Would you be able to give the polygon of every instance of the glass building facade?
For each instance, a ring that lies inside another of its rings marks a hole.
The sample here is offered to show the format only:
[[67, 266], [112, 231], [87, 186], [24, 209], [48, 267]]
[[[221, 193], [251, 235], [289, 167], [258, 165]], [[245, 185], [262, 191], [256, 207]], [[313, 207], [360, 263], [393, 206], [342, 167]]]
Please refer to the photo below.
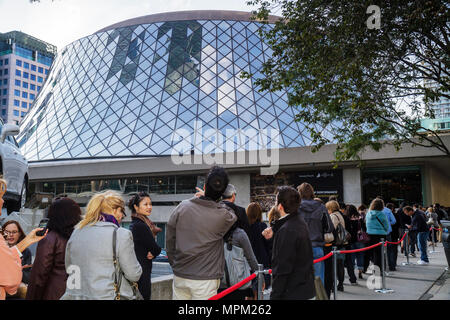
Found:
[[[288, 106], [286, 92], [260, 93], [250, 80], [239, 77], [243, 71], [249, 71], [259, 78], [262, 63], [271, 56], [271, 49], [260, 39], [258, 28], [271, 26], [249, 20], [250, 14], [245, 13], [228, 14], [226, 19], [220, 19], [221, 11], [194, 12], [194, 18], [177, 20], [178, 13], [164, 14], [165, 21], [159, 21], [152, 16], [142, 17], [107, 28], [70, 44], [59, 52], [50, 72], [48, 80], [37, 97], [33, 108], [21, 124], [21, 133], [18, 138], [19, 144], [29, 161], [170, 155], [177, 142], [172, 134], [181, 128], [193, 134], [196, 121], [201, 124], [204, 133], [210, 129], [219, 130], [226, 136], [226, 129], [241, 130], [251, 134], [232, 141], [233, 151], [237, 150], [268, 147], [256, 138], [260, 129], [275, 133], [268, 140], [277, 138], [280, 148], [307, 146], [311, 143], [308, 132], [303, 124], [294, 120], [295, 110]], [[191, 152], [202, 153], [210, 138], [191, 139]], [[215, 151], [222, 151], [220, 145]]]

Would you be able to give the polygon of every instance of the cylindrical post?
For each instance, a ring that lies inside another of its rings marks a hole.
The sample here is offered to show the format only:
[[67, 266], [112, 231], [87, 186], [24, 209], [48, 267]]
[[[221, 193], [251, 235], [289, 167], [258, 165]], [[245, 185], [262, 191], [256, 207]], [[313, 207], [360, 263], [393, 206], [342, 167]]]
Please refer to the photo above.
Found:
[[337, 247], [333, 247], [332, 249], [333, 255], [333, 284], [334, 292], [333, 299], [336, 300], [337, 300], [337, 256], [336, 251]]
[[381, 253], [381, 266], [382, 284], [382, 289], [385, 289], [385, 253], [386, 249], [385, 246], [385, 242], [384, 238], [381, 238], [382, 245], [381, 248], [382, 252]]
[[257, 278], [258, 286], [257, 299], [259, 300], [263, 300], [263, 292], [262, 287], [264, 279], [264, 269], [263, 264], [258, 264], [258, 269]]
[[405, 238], [406, 240], [406, 251], [407, 263], [405, 264], [409, 265], [410, 264], [409, 261], [409, 231], [407, 228], [406, 232], [407, 234]]
[[375, 290], [375, 292], [382, 293], [390, 293], [394, 292], [394, 290], [386, 288], [385, 269], [385, 258], [386, 250], [385, 243], [386, 243], [384, 238], [381, 238], [381, 244], [382, 242], [381, 251], [381, 270], [382, 284], [382, 288], [380, 289]]
[[386, 241], [384, 245], [385, 246], [384, 253], [385, 264], [384, 267], [386, 272], [387, 268], [389, 264], [388, 251], [388, 247], [387, 247], [388, 245]]
[[435, 232], [434, 227], [431, 227], [431, 231], [432, 235], [431, 233], [432, 242], [433, 252], [435, 252]]

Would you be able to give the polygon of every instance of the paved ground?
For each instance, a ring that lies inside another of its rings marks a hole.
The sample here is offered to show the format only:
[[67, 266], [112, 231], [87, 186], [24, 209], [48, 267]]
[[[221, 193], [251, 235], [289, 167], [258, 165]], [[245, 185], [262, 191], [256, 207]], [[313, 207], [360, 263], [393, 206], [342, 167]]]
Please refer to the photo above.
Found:
[[444, 269], [448, 266], [442, 244], [438, 244], [435, 250], [436, 252], [428, 254], [430, 262], [429, 265], [417, 265], [418, 258], [410, 257], [410, 265], [403, 266], [402, 263], [406, 261], [406, 257], [399, 252], [397, 263], [397, 270], [394, 272], [389, 272], [386, 278], [386, 288], [393, 289], [394, 293], [378, 293], [373, 290], [368, 288], [367, 284], [369, 275], [363, 274], [364, 280], [358, 280], [358, 286], [351, 286], [347, 274], [344, 283], [344, 292], [338, 292], [336, 300], [414, 300], [425, 299], [450, 300], [450, 280], [449, 273]]
[[[402, 263], [406, 261], [406, 257], [399, 252], [397, 263], [397, 271], [393, 272], [389, 272], [386, 278], [386, 288], [394, 290], [392, 293], [378, 293], [373, 289], [368, 288], [368, 279], [370, 284], [370, 275], [363, 274], [363, 280], [358, 280], [358, 286], [351, 286], [346, 271], [344, 285], [344, 292], [338, 292], [337, 296], [337, 300], [422, 300], [450, 300], [450, 273], [445, 270], [447, 263], [444, 251], [442, 244], [438, 244], [435, 249], [435, 253], [428, 253], [430, 265], [416, 265], [419, 258], [410, 257], [410, 265], [403, 266]], [[172, 274], [172, 269], [168, 263], [153, 263], [152, 278], [164, 276]], [[265, 291], [264, 298], [269, 300], [270, 294], [270, 290]], [[433, 250], [430, 246], [428, 250]]]

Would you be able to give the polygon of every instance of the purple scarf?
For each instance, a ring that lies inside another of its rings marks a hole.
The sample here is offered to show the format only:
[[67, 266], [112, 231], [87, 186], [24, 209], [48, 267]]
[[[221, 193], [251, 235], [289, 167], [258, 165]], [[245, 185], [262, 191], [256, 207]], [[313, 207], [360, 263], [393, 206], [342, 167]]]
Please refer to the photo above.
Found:
[[120, 227], [119, 223], [118, 222], [114, 216], [109, 214], [102, 213], [101, 212], [99, 221], [108, 222], [109, 222], [113, 223], [119, 227]]

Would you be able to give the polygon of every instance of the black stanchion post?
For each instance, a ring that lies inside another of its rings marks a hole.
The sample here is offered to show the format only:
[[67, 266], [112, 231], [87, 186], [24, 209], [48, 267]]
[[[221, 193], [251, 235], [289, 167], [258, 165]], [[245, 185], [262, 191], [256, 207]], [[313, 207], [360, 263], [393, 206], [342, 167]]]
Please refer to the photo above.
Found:
[[384, 266], [385, 274], [388, 275], [390, 274], [387, 271], [387, 267], [389, 262], [388, 257], [387, 250], [387, 246], [389, 244], [385, 244], [388, 242], [386, 240], [384, 244], [386, 245], [383, 250], [384, 254]]
[[380, 293], [390, 293], [394, 292], [394, 290], [386, 288], [385, 271], [385, 257], [386, 253], [385, 240], [384, 238], [381, 238], [381, 244], [382, 242], [381, 249], [381, 268], [382, 284], [382, 288], [380, 289], [375, 290], [375, 292]]
[[262, 264], [258, 264], [257, 280], [258, 284], [258, 288], [257, 299], [259, 300], [263, 300], [263, 293], [262, 286], [264, 279], [264, 268]]
[[334, 291], [333, 298], [335, 300], [337, 300], [337, 250], [336, 252], [337, 247], [333, 247], [332, 249], [333, 255], [333, 287]]

